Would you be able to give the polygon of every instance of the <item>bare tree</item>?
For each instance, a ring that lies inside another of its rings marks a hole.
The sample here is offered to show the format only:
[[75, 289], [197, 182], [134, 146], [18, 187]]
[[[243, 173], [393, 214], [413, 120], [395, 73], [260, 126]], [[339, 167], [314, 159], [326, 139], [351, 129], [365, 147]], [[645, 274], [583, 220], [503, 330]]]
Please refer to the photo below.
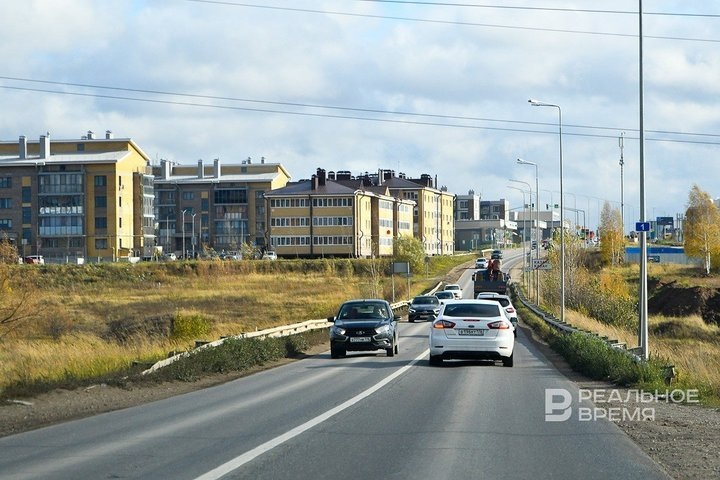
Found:
[[705, 274], [709, 274], [712, 266], [712, 257], [720, 254], [720, 212], [708, 193], [701, 190], [697, 185], [693, 185], [689, 195], [688, 205], [683, 224], [683, 231], [686, 255], [693, 257], [700, 258], [704, 261]]
[[18, 266], [18, 253], [16, 247], [8, 242], [6, 237], [0, 240], [0, 340], [29, 320], [35, 317], [36, 310], [34, 305], [36, 300], [35, 290], [30, 275], [17, 275], [16, 268], [34, 268]]

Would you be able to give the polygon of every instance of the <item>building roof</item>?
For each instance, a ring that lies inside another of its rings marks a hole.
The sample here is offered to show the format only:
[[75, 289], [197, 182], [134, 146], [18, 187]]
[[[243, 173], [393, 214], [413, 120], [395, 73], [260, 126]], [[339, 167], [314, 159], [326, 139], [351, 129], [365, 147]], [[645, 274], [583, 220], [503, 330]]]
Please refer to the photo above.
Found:
[[156, 185], [169, 184], [206, 184], [232, 182], [262, 183], [271, 182], [281, 176], [279, 172], [269, 172], [257, 174], [221, 174], [220, 178], [212, 175], [207, 175], [201, 178], [197, 174], [193, 175], [173, 175], [168, 178], [164, 178], [156, 177], [154, 182]]
[[318, 195], [354, 195], [356, 191], [361, 190], [358, 188], [352, 188], [331, 180], [326, 180], [324, 185], [319, 186], [313, 190], [313, 180], [301, 180], [303, 181], [289, 183], [284, 187], [270, 191], [265, 193], [266, 197], [273, 196], [302, 195], [307, 195], [311, 194]]
[[52, 154], [44, 159], [36, 154], [22, 159], [17, 155], [0, 155], [0, 166], [30, 166], [75, 163], [80, 164], [116, 163], [122, 160], [126, 157], [130, 156], [131, 152], [126, 150], [121, 151], [109, 152], [82, 152], [70, 154]]

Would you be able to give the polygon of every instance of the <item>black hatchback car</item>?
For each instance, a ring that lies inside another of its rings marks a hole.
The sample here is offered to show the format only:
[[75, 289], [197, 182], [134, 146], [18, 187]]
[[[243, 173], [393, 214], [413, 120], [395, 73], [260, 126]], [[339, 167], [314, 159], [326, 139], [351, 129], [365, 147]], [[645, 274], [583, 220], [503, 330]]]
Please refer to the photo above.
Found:
[[384, 350], [390, 358], [399, 352], [398, 341], [397, 323], [400, 317], [394, 314], [390, 305], [387, 301], [380, 299], [360, 299], [343, 302], [336, 316], [327, 319], [335, 324], [330, 328], [330, 344], [331, 358], [339, 358], [345, 356], [348, 351], [367, 351]]

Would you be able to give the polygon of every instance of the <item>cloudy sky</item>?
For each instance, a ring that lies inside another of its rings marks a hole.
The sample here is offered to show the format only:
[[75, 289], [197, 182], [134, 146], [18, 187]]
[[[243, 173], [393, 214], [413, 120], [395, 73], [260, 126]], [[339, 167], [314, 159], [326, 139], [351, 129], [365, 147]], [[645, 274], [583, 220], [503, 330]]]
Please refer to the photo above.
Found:
[[[309, 177], [317, 167], [361, 173], [385, 167], [415, 178], [427, 172], [451, 192], [464, 195], [473, 190], [487, 200], [507, 198], [513, 208], [521, 208], [526, 181], [535, 191], [535, 167], [516, 163], [517, 157], [538, 164], [541, 205], [560, 202], [559, 112], [562, 116], [563, 186], [566, 207], [584, 211], [577, 216], [594, 229], [604, 201], [620, 209], [622, 170], [626, 225], [630, 230], [640, 215], [639, 1], [547, 0], [381, 1], [365, 0], [4, 0], [0, 6], [3, 40], [0, 44], [0, 140], [15, 141], [21, 134], [33, 139], [48, 131], [56, 139], [79, 138], [89, 130], [131, 138], [157, 163], [161, 158], [187, 164], [221, 158], [224, 163], [238, 163], [249, 157], [283, 164], [295, 180]], [[693, 183], [714, 197], [720, 197], [720, 1], [642, 1], [646, 219], [683, 213]], [[527, 101], [532, 98], [561, 107], [532, 107]], [[620, 135], [624, 136], [624, 167], [620, 169]]]

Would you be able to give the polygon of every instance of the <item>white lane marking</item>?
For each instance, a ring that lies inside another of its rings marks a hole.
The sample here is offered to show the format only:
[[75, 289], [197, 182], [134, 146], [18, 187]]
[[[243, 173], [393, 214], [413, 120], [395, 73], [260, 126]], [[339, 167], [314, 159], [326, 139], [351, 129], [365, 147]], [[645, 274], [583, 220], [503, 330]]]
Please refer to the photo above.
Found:
[[314, 427], [318, 425], [355, 404], [379, 390], [386, 385], [403, 374], [420, 360], [427, 357], [429, 350], [425, 350], [407, 365], [398, 370], [371, 387], [345, 402], [291, 430], [260, 445], [249, 451], [231, 460], [196, 478], [196, 480], [215, 480], [235, 470], [263, 454]]

